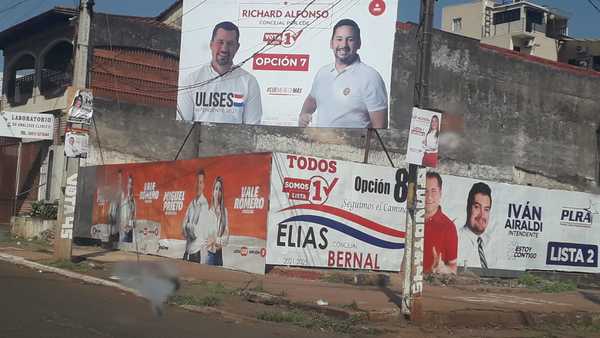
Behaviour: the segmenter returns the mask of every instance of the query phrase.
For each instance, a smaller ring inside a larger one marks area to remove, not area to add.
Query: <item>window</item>
[[[521,10],[519,9],[512,9],[514,10],[510,10],[496,13],[493,16],[493,24],[496,25],[511,22],[520,20],[521,16]]]
[[[453,18],[452,21],[452,32],[458,32],[462,31],[462,18]]]

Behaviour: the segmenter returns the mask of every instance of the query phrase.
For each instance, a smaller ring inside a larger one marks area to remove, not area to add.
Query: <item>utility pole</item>
[[[407,219],[406,245],[405,249],[402,312],[412,320],[418,321],[423,318],[422,300],[423,278],[423,260],[425,217],[425,203],[426,167],[409,164],[409,193],[407,203],[409,211]],[[418,49],[417,60],[417,68],[414,93],[414,106],[425,109],[429,108],[429,77],[430,73],[434,4],[435,0],[421,0],[420,17],[417,44]]]
[[[64,171],[62,176],[58,215],[58,230],[56,235],[54,257],[61,260],[70,260],[72,253],[73,223],[75,214],[77,187],[79,168],[79,158],[74,158],[66,157],[63,150],[62,156],[64,157]],[[77,29],[77,38],[75,46],[73,74],[73,80],[72,87],[79,89],[86,88],[87,84],[89,49],[89,42],[91,19],[94,4],[94,0],[80,0],[79,9],[79,15]],[[63,116],[68,115],[69,107],[65,110]],[[72,96],[68,102],[73,102]],[[69,91],[72,93],[77,91]]]

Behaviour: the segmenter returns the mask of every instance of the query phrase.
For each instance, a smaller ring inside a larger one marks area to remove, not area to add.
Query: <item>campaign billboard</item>
[[[407,163],[435,168],[437,166],[439,137],[440,131],[442,114],[438,112],[418,108],[414,107],[412,113],[407,150]]]
[[[273,153],[271,177],[270,206],[268,218],[268,238],[267,263],[277,265],[394,271],[399,271],[404,252],[404,240],[406,228],[406,200],[408,189],[408,174],[405,168],[395,168],[290,154]]]
[[[177,119],[191,121],[262,125],[356,128],[387,128],[389,117],[391,67],[398,0],[332,0],[328,1],[234,0],[184,0],[183,5]]]
[[[266,228],[269,188],[270,154],[252,154],[215,157],[165,162],[97,166],[95,173],[95,187],[90,236],[117,244],[119,249],[164,256],[258,273],[264,273],[266,240]]]
[[[600,210],[600,199],[597,195],[579,192],[554,190],[444,175],[440,176],[442,186],[434,174],[429,173],[427,179],[424,268],[425,272],[454,272],[457,265],[485,269],[520,270],[534,269],[585,272],[598,272],[598,243],[600,243],[599,220],[596,216]]]
[[[88,152],[88,141],[89,137],[87,133],[73,132],[67,132],[65,135],[65,141],[64,150],[65,156],[75,158],[87,158]]]
[[[91,124],[93,116],[93,93],[89,90],[78,90],[69,109],[68,114],[68,121],[74,123]]]

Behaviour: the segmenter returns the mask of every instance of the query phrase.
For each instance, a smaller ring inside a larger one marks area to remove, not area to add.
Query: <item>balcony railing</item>
[[[14,91],[12,97],[8,97],[9,102],[14,105],[25,104],[29,98],[33,97],[33,91],[35,79],[35,74],[28,74],[30,75],[23,76],[15,79],[14,84]]]
[[[41,94],[47,97],[54,97],[59,96],[63,94],[67,87],[71,85],[72,79],[71,73],[69,72],[47,69],[42,69],[41,74],[41,79],[40,90]]]

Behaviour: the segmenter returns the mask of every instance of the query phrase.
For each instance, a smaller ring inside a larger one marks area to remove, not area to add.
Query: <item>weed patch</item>
[[[84,262],[79,263],[75,263],[68,260],[59,260],[55,261],[51,261],[44,264],[51,266],[57,268],[69,270],[79,272],[88,272],[90,271],[94,268],[88,264]]]
[[[519,277],[519,283],[524,286],[528,288],[537,290],[542,292],[551,293],[558,293],[562,292],[573,291],[577,289],[577,285],[571,281],[555,281],[547,280],[529,273],[525,273]]]
[[[338,333],[355,333],[360,330],[361,332],[369,334],[377,334],[377,329],[358,327],[362,320],[361,318],[353,316],[348,319],[337,319],[328,317],[321,314],[295,309],[286,311],[266,311],[258,313],[257,317],[259,320],[290,324],[310,329],[321,329]]]
[[[212,295],[201,297],[194,296],[188,295],[174,295],[169,298],[170,302],[174,304],[181,305],[207,306],[212,307],[220,305],[222,302],[222,298]]]

